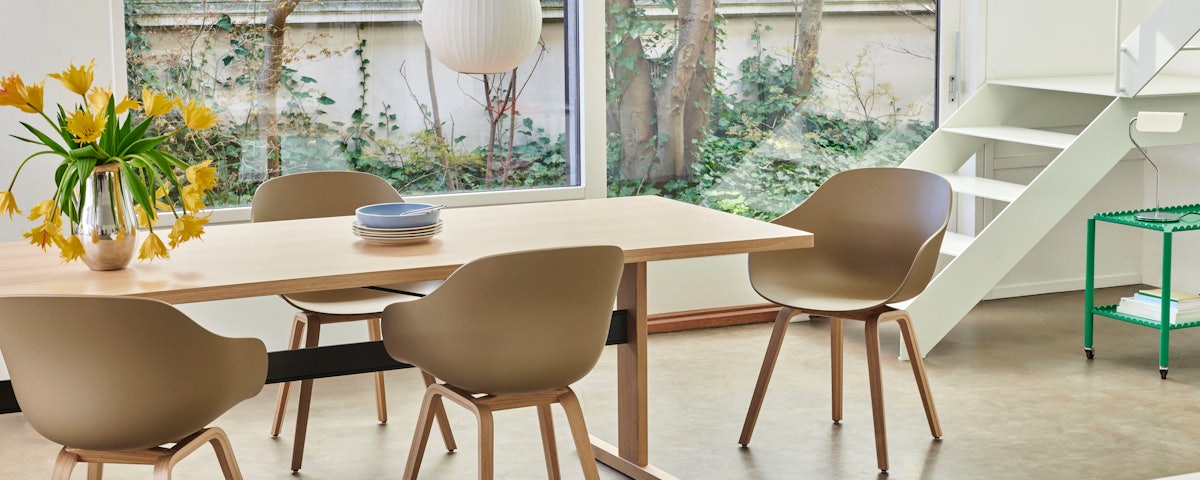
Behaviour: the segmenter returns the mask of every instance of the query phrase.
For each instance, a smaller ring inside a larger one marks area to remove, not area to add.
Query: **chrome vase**
[[[84,183],[85,188],[76,232],[83,246],[83,261],[91,270],[100,271],[120,270],[126,268],[132,260],[136,244],[137,223],[132,196],[122,181],[122,171],[118,163],[96,166]]]

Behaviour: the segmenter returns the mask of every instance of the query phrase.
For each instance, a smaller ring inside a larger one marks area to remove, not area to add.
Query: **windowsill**
[[[405,196],[405,200],[444,205],[449,208],[522,203],[529,203],[585,199],[585,187],[558,187],[518,190]],[[240,223],[250,221],[250,206],[245,206],[214,208],[209,225]],[[156,227],[170,228],[175,217],[169,212],[160,212]]]

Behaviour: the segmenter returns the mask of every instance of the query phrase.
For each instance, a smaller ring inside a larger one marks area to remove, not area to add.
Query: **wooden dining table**
[[[210,225],[203,238],[171,251],[171,259],[135,263],[122,271],[93,272],[78,264],[62,264],[54,253],[43,253],[26,242],[0,243],[0,295],[110,295],[147,297],[177,304],[442,279],[467,262],[488,255],[521,250],[598,244],[615,245],[623,249],[625,265],[616,303],[618,326],[617,366],[618,438],[615,446],[592,436],[597,460],[635,479],[675,478],[649,463],[647,377],[647,262],[665,260],[811,247],[814,239],[810,233],[659,197],[642,196],[445,209],[441,213],[443,231],[426,243],[398,246],[379,246],[366,243],[351,232],[352,216],[258,223]],[[345,345],[272,353],[269,383],[394,368],[378,341],[357,345]],[[0,382],[0,412],[18,410],[9,381]]]

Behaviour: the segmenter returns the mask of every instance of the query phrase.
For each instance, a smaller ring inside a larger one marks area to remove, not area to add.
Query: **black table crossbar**
[[[266,384],[348,375],[371,372],[410,368],[410,365],[394,360],[386,351],[381,341],[366,342],[269,352]],[[625,311],[614,311],[612,317],[606,345],[627,344],[627,316]],[[0,414],[15,413],[20,411],[10,380],[0,381]]]

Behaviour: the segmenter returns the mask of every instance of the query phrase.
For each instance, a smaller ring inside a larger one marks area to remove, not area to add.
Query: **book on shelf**
[[[1195,303],[1200,304],[1200,294],[1191,293],[1174,290],[1171,290],[1170,300],[1174,303]],[[1162,289],[1147,289],[1138,291],[1136,295],[1134,295],[1160,302],[1163,295]]]
[[[1142,301],[1140,301],[1133,297],[1123,297],[1116,308],[1116,312],[1140,318],[1153,322],[1160,322],[1161,310],[1161,304],[1152,304]],[[1172,306],[1168,311],[1168,319],[1171,324],[1200,321],[1200,310],[1182,310],[1178,307]]]

